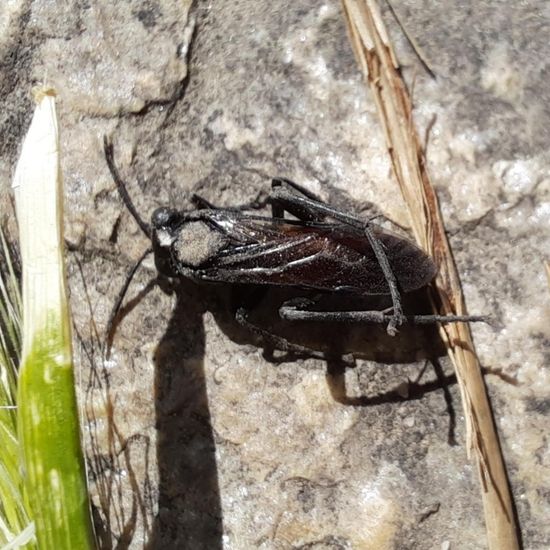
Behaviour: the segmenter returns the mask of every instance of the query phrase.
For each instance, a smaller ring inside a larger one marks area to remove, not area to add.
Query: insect
[[[403,311],[401,295],[427,286],[436,275],[437,269],[432,259],[413,243],[372,223],[323,203],[310,193],[289,180],[282,178],[272,179],[272,191],[264,202],[272,206],[272,216],[258,216],[245,207],[218,208],[195,195],[196,210],[185,212],[162,206],[153,212],[150,226],[140,218],[116,169],[111,142],[105,139],[104,146],[107,163],[122,199],[141,229],[151,240],[157,270],[164,276],[174,278],[182,277],[209,283],[245,284],[287,286],[327,293],[339,293],[359,296],[386,295],[391,297],[392,307],[382,311],[318,311],[309,300],[296,300],[280,305],[279,314],[286,321],[323,321],[357,323],[387,323],[387,333],[393,337],[403,323],[424,324],[441,322],[486,321],[484,316],[406,315]],[[120,306],[128,281],[115,307]],[[285,212],[293,215],[294,219],[285,218]]]

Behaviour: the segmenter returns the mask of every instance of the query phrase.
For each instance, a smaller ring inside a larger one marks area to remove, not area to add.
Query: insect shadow
[[[158,494],[157,500],[159,513],[155,517],[147,547],[153,549],[175,548],[222,549],[223,524],[216,458],[216,449],[210,416],[204,371],[205,330],[203,320],[205,305],[192,282],[183,282],[166,290],[174,292],[176,300],[166,329],[156,348],[154,357],[155,369],[155,409],[157,434]]]
[[[449,442],[454,443],[454,421],[455,415],[448,386],[457,382],[454,374],[445,373],[438,358],[446,355],[446,349],[434,325],[403,325],[397,337],[389,336],[384,325],[377,324],[366,327],[356,324],[296,322],[291,324],[281,319],[277,311],[280,304],[308,293],[295,289],[257,287],[253,288],[232,285],[209,290],[207,310],[214,316],[217,324],[230,339],[240,344],[250,344],[262,348],[264,359],[277,364],[298,359],[315,357],[326,362],[326,382],[333,398],[343,405],[361,407],[401,402],[405,399],[419,399],[428,392],[443,391],[449,416]],[[358,359],[375,363],[367,365],[362,363],[361,370],[375,368],[381,364],[391,365],[423,362],[424,366],[405,385],[401,376],[395,388],[380,392],[380,386],[372,388],[368,385],[360,390],[361,395],[351,394],[346,386],[346,371],[355,368]],[[365,307],[385,307],[388,301],[383,299],[361,301],[356,298],[350,301],[334,295],[321,300],[317,295],[312,295],[319,307],[326,307],[334,310],[361,305]],[[429,304],[425,291],[405,295],[404,306],[419,312],[429,312]],[[249,312],[247,320],[254,329],[235,321],[235,316],[244,304]],[[432,374],[430,381],[425,381],[427,372]]]

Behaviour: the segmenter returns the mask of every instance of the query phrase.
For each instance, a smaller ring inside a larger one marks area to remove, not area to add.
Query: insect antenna
[[[144,234],[150,239],[152,239],[152,231],[150,225],[144,221],[137,211],[133,203],[127,190],[126,185],[119,173],[114,160],[114,151],[112,141],[104,135],[103,142],[105,158],[112,177],[117,187],[118,192],[124,204]],[[153,252],[153,248],[148,248],[131,268],[127,275],[124,283],[118,294],[112,309],[106,326],[105,337],[105,352],[106,358],[109,358],[115,331],[118,324],[118,316],[124,299],[135,274],[147,256]]]
[[[152,237],[152,233],[150,225],[143,220],[137,211],[127,191],[126,186],[119,173],[114,161],[113,144],[107,136],[104,136],[103,141],[105,158],[110,172],[117,187],[120,196],[128,210],[140,228],[150,240]]]
[[[105,335],[105,353],[107,360],[109,357],[112,344],[114,337],[114,333],[118,324],[118,315],[121,309],[122,303],[125,297],[131,282],[137,271],[147,256],[153,252],[153,248],[148,248],[136,262],[132,267],[128,273],[124,284],[120,290],[112,309],[106,326]]]

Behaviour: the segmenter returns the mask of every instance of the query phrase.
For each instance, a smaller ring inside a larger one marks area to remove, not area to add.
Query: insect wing
[[[219,231],[223,232],[228,244],[208,265],[201,267],[197,275],[201,280],[293,286],[329,291],[344,290],[360,294],[381,295],[389,293],[386,280],[366,236],[357,228],[335,223],[316,223],[238,215],[219,214],[212,221]],[[435,266],[429,257],[409,241],[376,227],[375,233],[382,245],[402,290],[406,292],[424,286],[435,276]]]

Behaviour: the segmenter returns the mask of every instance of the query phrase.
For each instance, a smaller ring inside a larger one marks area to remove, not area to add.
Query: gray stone
[[[349,358],[265,360],[261,343],[230,319],[237,299],[227,289],[183,283],[177,297],[147,286],[156,273],[151,259],[136,273],[114,338],[111,359],[103,360],[99,347],[113,303],[129,269],[149,244],[120,201],[102,155],[102,135],[113,136],[116,160],[137,208],[146,219],[161,204],[189,210],[192,192],[222,206],[246,202],[269,190],[270,175],[286,175],[330,202],[368,217],[374,211],[405,227],[409,216],[395,184],[375,107],[352,57],[339,2],[241,0],[232,2],[197,2],[189,13],[189,2],[58,2],[18,0],[0,6],[0,102],[2,209],[18,150],[31,115],[30,85],[43,79],[57,87],[66,195],[66,237],[75,250],[68,252],[69,277],[91,488],[104,541],[140,549],[148,541],[153,548],[486,549],[479,481],[466,456],[461,401],[446,357],[440,357],[440,373],[449,383],[445,394],[431,365],[419,383],[428,385],[421,396],[415,383],[428,352],[440,353],[433,330],[407,330],[391,341],[380,328],[282,327],[273,314],[280,296],[240,296],[241,303],[259,302],[255,319],[304,344],[330,345],[357,356],[354,369]],[[543,3],[393,1],[394,7],[437,74],[435,81],[426,74],[388,12],[387,20],[405,76],[414,91],[416,123],[422,133],[436,117],[428,142],[429,169],[439,195],[470,312],[492,314],[496,326],[477,325],[472,328],[482,364],[506,376],[486,375],[526,548],[537,550],[550,545],[549,373],[549,287],[542,261],[550,259],[549,221],[550,217],[548,43],[549,8]],[[448,398],[456,411],[455,446],[449,444]]]

